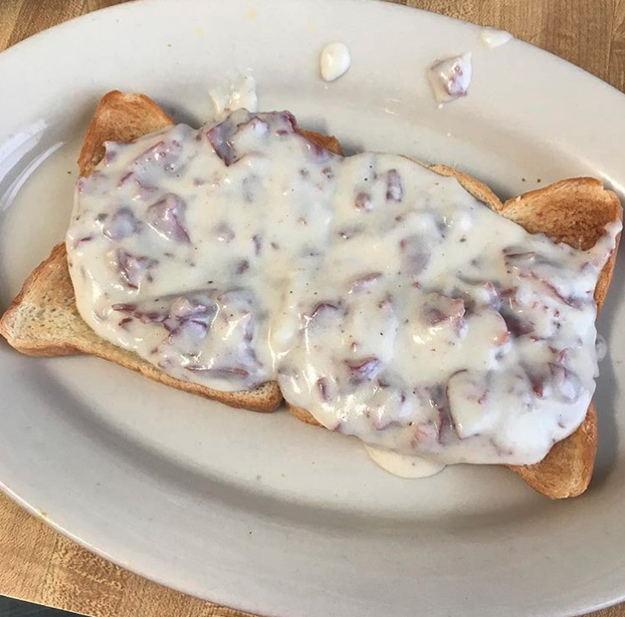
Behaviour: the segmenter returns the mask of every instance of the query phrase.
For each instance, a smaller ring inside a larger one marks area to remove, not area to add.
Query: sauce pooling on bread
[[[341,158],[297,133],[295,120],[289,112],[252,114],[240,109],[220,124],[193,129],[183,124],[129,144],[107,143],[104,159],[90,176],[79,180],[67,243],[70,270],[80,314],[99,336],[137,354],[174,377],[226,391],[246,390],[268,380],[277,380],[287,402],[308,410],[327,428],[358,437],[384,454],[374,458],[395,467],[418,455],[425,463],[412,466],[430,473],[442,465],[458,462],[528,464],[541,460],[556,442],[571,434],[583,420],[595,387],[597,371],[594,289],[600,270],[613,250],[620,223],[611,223],[593,248],[585,252],[527,232],[472,197],[455,179],[441,176],[400,155],[366,153]],[[391,465],[388,451],[401,456]]]

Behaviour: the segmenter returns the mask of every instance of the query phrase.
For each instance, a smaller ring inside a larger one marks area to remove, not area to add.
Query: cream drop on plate
[[[479,36],[482,43],[489,49],[493,49],[504,45],[514,38],[510,32],[490,27],[485,27],[480,29]]]
[[[346,73],[350,67],[351,63],[351,58],[349,48],[343,43],[335,42],[327,45],[322,49],[319,58],[320,73],[323,80],[327,82],[335,81]]]
[[[388,450],[373,447],[365,444],[365,450],[373,461],[384,470],[398,477],[409,479],[425,478],[435,475],[444,469],[445,465],[444,463],[433,461],[421,456],[414,456],[401,454]]]

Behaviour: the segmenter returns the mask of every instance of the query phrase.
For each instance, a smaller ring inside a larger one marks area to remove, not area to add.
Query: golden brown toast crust
[[[508,466],[511,470],[518,474],[528,485],[537,491],[554,499],[559,499],[578,496],[586,490],[592,477],[597,449],[597,415],[594,401],[591,401],[585,419],[575,432],[563,440],[555,444],[545,458],[537,464],[521,466]]]
[[[51,254],[28,278],[21,291],[0,321],[0,331],[14,347],[25,353],[41,356],[65,355],[82,352],[98,356],[139,372],[154,380],[234,406],[259,411],[273,411],[283,399],[275,382],[264,384],[256,399],[247,392],[227,393],[173,379],[131,353],[99,339],[79,317],[75,306],[73,289],[67,268],[65,246],[57,245]],[[543,232],[556,241],[563,241],[580,248],[588,248],[594,244],[606,222],[623,219],[621,207],[616,194],[605,190],[598,180],[581,178],[561,182],[502,203],[488,187],[470,176],[445,165],[434,165],[429,168],[444,176],[454,176],[467,191],[494,210],[520,224],[532,233]],[[172,118],[157,104],[146,96],[112,91],[102,98],[87,132],[78,162],[81,176],[90,174],[103,156],[105,141],[131,141],[148,133],[164,129],[173,124]],[[509,467],[538,491],[553,498],[578,495],[586,489],[592,473],[596,449],[596,411],[591,403],[585,421],[571,436],[555,445],[543,461],[535,465]],[[48,292],[45,301],[58,304],[60,309],[75,313],[71,323],[78,331],[73,333],[72,341],[22,340],[14,337],[13,325],[17,314],[33,291],[42,288]],[[595,292],[595,298],[600,309],[605,299],[614,267],[616,250],[601,274]],[[300,133],[329,150],[339,154],[344,154],[337,138],[299,129]],[[305,423],[320,425],[308,411],[291,406],[288,410]]]
[[[138,138],[174,125],[174,120],[160,106],[147,96],[140,94],[125,94],[116,90],[104,95],[100,100],[89,126],[79,155],[78,162],[80,176],[87,176],[93,171],[104,155],[104,145],[106,141],[131,142]]]

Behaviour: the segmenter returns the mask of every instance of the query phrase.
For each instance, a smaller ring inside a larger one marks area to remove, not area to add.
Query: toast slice
[[[54,247],[49,256],[31,273],[19,293],[0,320],[0,332],[14,348],[28,355],[47,357],[85,353],[105,359],[137,372],[155,381],[235,407],[261,412],[273,412],[282,402],[282,396],[276,382],[267,382],[249,391],[225,392],[170,377],[135,354],[112,344],[99,337],[81,318],[76,307],[73,287],[68,270],[65,243],[60,243]],[[160,106],[148,97],[140,94],[125,94],[118,91],[111,91],[102,97],[88,128],[78,160],[79,176],[91,174],[104,155],[106,141],[130,142],[144,135],[162,130],[174,125],[174,121]],[[300,130],[303,135],[329,150],[342,154],[341,146],[336,138],[309,131]]]
[[[49,257],[32,272],[19,293],[0,320],[0,332],[12,346],[23,353],[35,356],[56,356],[83,353],[99,357],[135,371],[155,381],[232,406],[260,412],[272,412],[282,403],[282,397],[276,382],[267,382],[250,391],[225,392],[170,377],[135,354],[112,344],[97,336],[81,318],[76,307],[74,292],[68,270],[65,244],[61,243],[54,247]],[[146,96],[111,91],[102,98],[90,124],[78,160],[80,176],[89,175],[103,157],[105,141],[129,142],[144,135],[164,129],[174,124],[173,119],[158,105]]]
[[[171,378],[134,354],[102,340],[80,318],[75,305],[73,289],[67,268],[65,246],[60,243],[26,281],[20,293],[0,320],[0,332],[18,351],[37,356],[49,356],[85,353],[100,357],[134,370],[156,381],[234,406],[256,411],[273,411],[283,401],[276,383],[270,381],[249,392],[223,392]],[[502,203],[486,185],[447,166],[437,165],[429,168],[443,175],[453,175],[476,198],[533,233],[542,232],[554,239],[585,249],[593,246],[606,223],[622,219],[621,206],[615,194],[604,189],[599,181],[586,178],[565,181]],[[171,125],[174,121],[154,102],[146,96],[113,91],[102,98],[88,130],[78,162],[81,176],[90,174],[103,156],[105,141],[129,141]],[[583,492],[590,482],[596,449],[596,411],[591,403],[585,421],[571,436],[555,445],[544,460],[536,465],[510,467],[534,489],[552,498],[575,496]],[[604,303],[616,256],[615,252],[602,271],[594,294],[599,308]],[[342,154],[340,144],[335,138],[301,130],[306,136],[329,150]],[[289,411],[305,422],[319,424],[306,410],[290,407]]]
[[[622,207],[615,193],[605,189],[600,181],[590,178],[577,178],[556,183],[539,190],[530,192],[502,203],[489,188],[466,174],[458,172],[444,165],[434,165],[431,169],[446,176],[455,176],[462,186],[475,197],[503,216],[519,224],[531,233],[544,233],[556,242],[564,242],[576,248],[586,250],[594,246],[608,223],[622,219]],[[592,475],[597,446],[597,417],[595,405],[591,402],[584,421],[573,434],[556,444],[542,461],[534,465],[508,466],[535,490],[554,499],[578,496],[587,489]],[[619,233],[614,251],[599,276],[594,295],[599,311],[603,307],[613,273],[620,237]],[[289,411],[304,422],[315,425],[319,424],[307,410],[289,406]]]

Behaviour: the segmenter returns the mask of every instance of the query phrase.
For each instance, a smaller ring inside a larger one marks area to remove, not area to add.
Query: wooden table
[[[90,553],[46,526],[43,521],[32,517],[4,496],[0,494],[0,593],[56,607],[99,617],[242,617],[243,613],[192,598],[145,580]],[[512,32],[515,36],[544,48],[582,67],[625,92],[625,0],[399,0],[404,4],[455,16],[475,23],[494,26]],[[119,3],[123,0],[0,0],[0,51],[37,32],[80,14]],[[625,617],[625,604],[593,614],[593,617]]]

